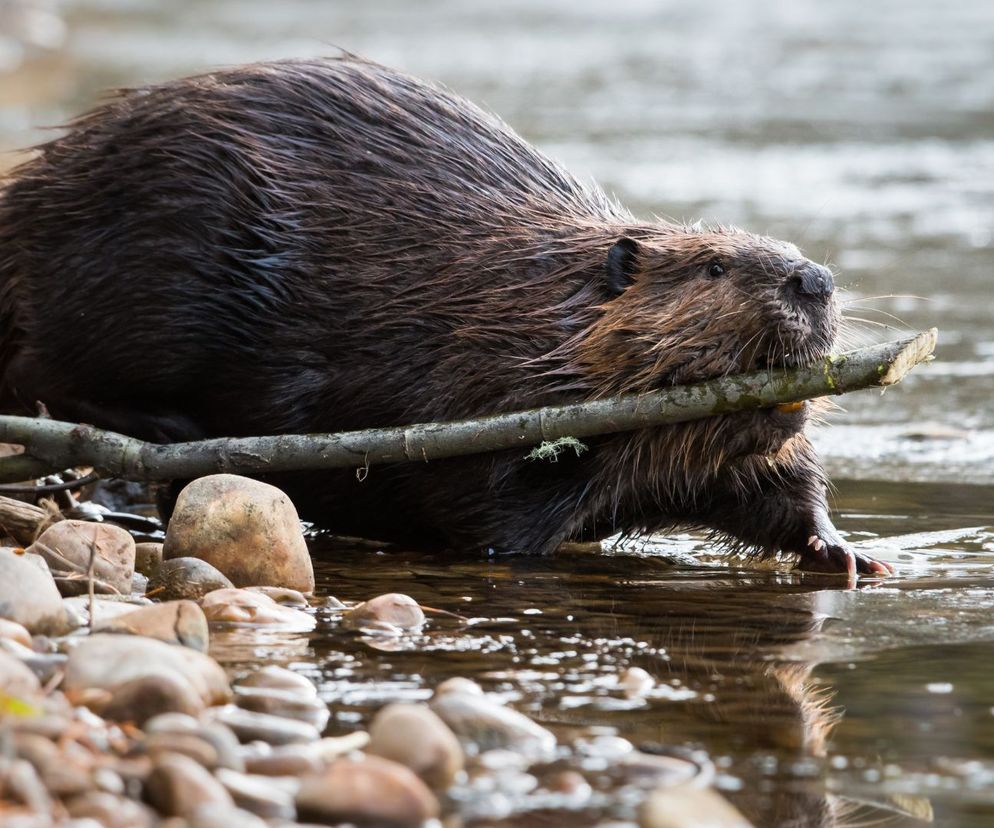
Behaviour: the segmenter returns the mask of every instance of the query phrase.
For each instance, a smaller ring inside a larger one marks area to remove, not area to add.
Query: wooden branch
[[[810,368],[765,370],[646,393],[450,422],[327,434],[222,438],[167,445],[152,444],[89,426],[26,417],[0,416],[0,440],[25,446],[25,454],[52,470],[75,466],[93,466],[100,475],[146,481],[191,478],[218,472],[253,474],[349,467],[362,468],[381,463],[424,462],[447,457],[518,448],[524,453],[541,442],[619,432],[790,403],[872,387],[885,387],[896,383],[914,366],[931,358],[938,332],[934,329],[915,336],[830,357]]]

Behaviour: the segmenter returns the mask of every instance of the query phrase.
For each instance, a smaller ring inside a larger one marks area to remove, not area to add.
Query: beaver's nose
[[[791,278],[791,282],[797,292],[804,295],[826,297],[832,294],[834,290],[834,281],[831,271],[825,267],[809,261],[794,270]]]

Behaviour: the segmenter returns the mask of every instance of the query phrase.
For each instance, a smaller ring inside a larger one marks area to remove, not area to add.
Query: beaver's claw
[[[833,531],[825,529],[808,537],[806,548],[801,551],[797,569],[810,572],[846,575],[849,587],[855,585],[858,574],[876,576],[886,576],[893,573],[893,568],[888,564],[857,553]]]

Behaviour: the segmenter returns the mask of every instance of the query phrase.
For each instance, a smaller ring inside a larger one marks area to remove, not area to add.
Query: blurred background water
[[[322,589],[355,599],[399,586],[438,607],[478,599],[491,614],[523,619],[528,606],[547,613],[526,642],[519,627],[506,633],[514,667],[490,683],[513,689],[550,723],[579,720],[705,748],[723,769],[722,788],[762,826],[841,825],[832,798],[889,803],[889,812],[925,813],[909,796],[928,795],[940,826],[994,825],[994,670],[991,666],[994,522],[994,4],[986,0],[697,0],[565,0],[308,2],[304,0],[0,0],[0,166],[96,101],[105,87],[139,85],[231,63],[336,52],[338,46],[446,84],[493,111],[580,176],[593,177],[639,214],[723,222],[796,241],[812,258],[832,263],[846,292],[853,345],[935,325],[940,329],[939,358],[884,395],[851,395],[816,440],[837,484],[841,527],[855,541],[898,565],[897,577],[876,589],[843,594],[785,575],[743,575],[692,538],[669,539],[618,561],[473,564],[461,570],[428,559],[384,555],[366,572],[367,553],[316,541],[315,552],[327,558]],[[451,671],[488,680],[496,658],[443,657],[467,643],[439,644],[427,664],[422,649],[390,661],[335,632],[332,624],[292,658],[311,667],[344,727],[358,726],[391,685],[418,694]],[[565,639],[600,655],[570,670],[578,683],[633,660],[658,675],[662,662],[632,642],[694,654],[664,668],[697,693],[692,704],[659,698],[637,711],[610,711],[514,673],[532,664],[556,665]],[[819,727],[816,685],[849,709],[837,727]],[[657,571],[655,553],[710,564],[704,574]],[[798,733],[779,744],[766,731],[772,702],[780,722]],[[745,615],[756,634],[743,645],[733,634]],[[779,613],[789,604],[802,615],[786,626]],[[349,652],[348,680],[336,663]]]

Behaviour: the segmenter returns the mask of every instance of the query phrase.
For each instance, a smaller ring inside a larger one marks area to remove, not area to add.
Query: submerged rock
[[[135,565],[135,544],[133,538],[126,530],[108,523],[98,523],[75,520],[64,520],[51,525],[26,551],[43,557],[53,572],[63,576],[82,576],[74,579],[76,587],[70,594],[79,594],[87,589],[87,576],[93,556],[93,576],[111,590],[124,595],[130,594]]]
[[[18,623],[33,634],[60,635],[69,632],[72,626],[69,616],[63,606],[62,598],[44,560],[34,555],[19,554],[8,548],[0,548],[0,617]]]
[[[464,754],[458,739],[441,718],[425,704],[395,703],[382,708],[374,717],[370,726],[369,753],[399,762],[412,770],[433,788],[444,789],[450,786],[464,768]]]
[[[238,475],[218,474],[197,479],[181,491],[167,529],[163,552],[165,559],[190,556],[206,560],[222,572],[237,586],[277,586],[311,593],[314,588],[313,569],[296,509],[286,495],[276,487]]]
[[[206,653],[208,648],[209,636],[207,620],[203,611],[194,601],[180,600],[142,607],[98,623],[93,631],[129,634],[149,637],[172,644],[178,644]]]
[[[356,758],[343,758],[335,760],[321,773],[303,778],[296,799],[297,810],[302,818],[326,823],[353,822],[383,826],[420,826],[425,820],[438,817],[440,808],[437,798],[417,775],[401,764],[375,756],[361,756]]]
[[[162,600],[198,600],[214,590],[233,587],[232,582],[214,566],[198,558],[190,557],[180,557],[163,561],[154,576],[150,577],[148,584],[148,593]]]
[[[424,624],[426,619],[423,610],[412,597],[400,593],[388,593],[366,601],[345,612],[343,616],[343,625],[351,629],[368,630],[376,632],[409,632],[419,630]]]
[[[300,610],[280,605],[267,595],[246,589],[229,588],[216,590],[204,596],[201,602],[201,606],[209,622],[219,622],[273,626],[288,631],[311,631],[316,625],[315,617]]]
[[[548,761],[555,755],[556,738],[550,731],[534,722],[523,714],[505,706],[487,696],[455,690],[435,695],[430,704],[432,709],[458,737],[468,753],[475,754],[493,750],[506,750],[522,756],[531,761]]]

